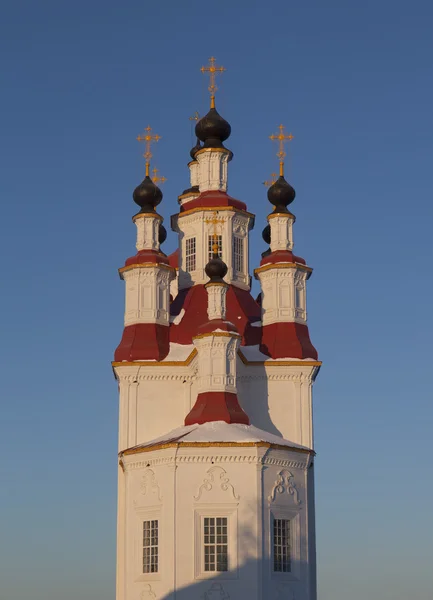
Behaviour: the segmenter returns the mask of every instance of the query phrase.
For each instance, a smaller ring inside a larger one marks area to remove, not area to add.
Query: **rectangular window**
[[[244,243],[243,239],[236,236],[234,236],[233,241],[233,258],[234,268],[235,272],[244,272]]]
[[[213,247],[215,243],[218,247],[218,254],[219,258],[222,258],[222,235],[210,235],[208,239],[208,261],[209,259],[210,261],[213,256]]]
[[[187,272],[196,271],[196,237],[191,237],[186,240],[186,263],[185,268]]]
[[[158,520],[143,521],[143,573],[158,573]]]
[[[290,520],[286,519],[278,519],[274,518],[273,529],[273,552],[274,572],[291,572],[291,535]]]
[[[228,519],[225,517],[205,517],[203,530],[204,536],[204,570],[207,572],[221,572],[228,571]]]

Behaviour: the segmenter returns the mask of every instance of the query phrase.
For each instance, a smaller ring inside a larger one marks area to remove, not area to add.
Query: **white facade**
[[[265,265],[254,271],[261,284],[262,319],[263,327],[274,323],[295,322],[305,325],[307,321],[306,298],[306,282],[311,272],[310,268],[294,263],[278,263]]]
[[[161,450],[122,455],[120,469],[121,474],[119,492],[124,507],[119,525],[125,542],[119,556],[118,599],[141,599],[145,598],[188,600],[229,598],[246,600],[283,599],[309,600],[315,597],[314,558],[311,554],[313,546],[307,542],[314,533],[310,505],[311,456],[289,449],[272,449],[269,445],[229,443],[218,447],[205,447],[199,444],[187,446],[169,445]],[[224,519],[227,526],[228,571],[217,573],[205,571],[204,519]],[[274,523],[290,521],[291,554],[290,559],[290,572],[275,572],[274,567]],[[146,522],[157,522],[159,542],[157,572],[143,573],[143,527]]]
[[[194,406],[199,390],[197,353],[192,345],[185,348],[184,360],[173,361],[170,355],[163,362],[149,361],[138,363],[115,363],[114,370],[119,383],[120,402],[119,425],[119,452],[158,437],[182,425],[186,416]],[[316,361],[272,361],[256,360],[260,353],[256,350],[248,365],[243,354],[251,354],[242,346],[236,360],[236,386],[240,405],[248,415],[252,425],[303,446],[313,449],[312,392],[312,385],[320,367]]]
[[[221,257],[228,267],[228,272],[224,280],[228,283],[244,289],[250,289],[248,234],[254,223],[254,216],[248,212],[229,207],[191,209],[179,214],[172,221],[173,228],[179,235],[179,289],[187,288],[192,285],[200,283],[205,284],[209,279],[205,272],[205,267],[211,257],[213,236],[218,235],[221,248]],[[219,222],[213,223],[214,218]]]
[[[156,324],[165,334],[186,321],[192,330],[199,310],[197,329],[172,338],[192,340],[184,344],[170,342],[168,355],[163,359],[116,362],[112,364],[119,387],[119,430],[117,580],[116,600],[316,600],[312,388],[321,364],[312,358],[271,358],[261,353],[259,345],[246,347],[247,333],[238,333],[239,323],[226,322],[226,314],[252,309],[249,335],[254,327],[293,322],[306,326],[306,282],[312,270],[296,262],[267,263],[255,271],[261,286],[262,321],[258,321],[259,309],[245,292],[227,293],[229,286],[250,291],[248,235],[254,224],[254,215],[233,206],[217,205],[222,197],[227,205],[227,167],[232,152],[223,148],[201,148],[189,164],[192,187],[198,186],[199,193],[193,190],[178,198],[183,210],[172,218],[172,228],[179,236],[179,269],[156,263],[133,264],[119,270],[126,285],[125,326],[144,323]],[[136,215],[137,247],[142,257],[159,251],[158,235],[161,218],[156,214]],[[272,252],[292,251],[294,216],[289,213],[274,213],[269,216]],[[195,294],[179,297],[185,304],[177,316],[170,317],[170,295],[197,285],[206,285],[208,305],[199,302],[191,308]],[[228,268],[224,281],[210,281],[204,270],[216,249]],[[206,200],[203,206],[187,207],[203,193]],[[228,415],[226,424],[211,412]],[[185,312],[191,310],[192,319],[185,319]]]

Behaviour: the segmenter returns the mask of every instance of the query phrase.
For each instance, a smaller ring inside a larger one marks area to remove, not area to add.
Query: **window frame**
[[[217,578],[223,580],[236,579],[238,576],[238,555],[237,506],[221,504],[223,505],[204,506],[196,508],[194,516],[195,544],[195,555],[194,559],[195,567],[195,579],[208,579]],[[204,566],[205,547],[204,538],[204,518],[227,518],[227,571],[205,571]]]
[[[142,575],[152,575],[160,573],[160,566],[159,555],[160,547],[159,518],[154,519],[147,519],[143,520],[142,539],[143,537],[142,550]],[[147,548],[150,550],[148,558],[149,558],[149,571],[144,571],[145,563],[145,549]],[[151,570],[152,566],[152,549],[156,547],[156,570],[154,571]],[[145,524],[149,522],[149,545],[147,546],[145,544]],[[156,530],[156,544],[152,543],[154,536],[151,534]],[[156,524],[156,528],[152,527],[155,522]]]
[[[293,525],[291,519],[273,516],[272,523],[272,568],[274,573],[292,573],[293,552],[292,543],[292,533]],[[285,538],[288,544],[284,545],[282,542],[277,545],[276,540],[276,528],[277,522],[279,525],[279,535],[281,539]],[[281,550],[281,557],[280,561],[282,569],[276,569],[276,558],[277,550]],[[288,527],[288,535],[283,531]],[[289,568],[287,569],[283,568],[288,564]],[[288,549],[286,557],[283,556]]]
[[[208,245],[207,243],[208,251],[208,261],[210,261],[213,257],[213,249],[212,247],[214,243],[215,235],[213,234],[208,234]],[[218,254],[219,258],[223,259],[223,238],[222,234],[216,234],[217,241],[218,247]]]
[[[136,511],[134,523],[135,523],[135,547],[133,561],[135,568],[135,582],[142,582],[160,580],[162,576],[164,565],[164,545],[160,542],[163,538],[163,529],[164,525],[161,516],[161,511],[159,507],[150,507],[148,508],[141,508]],[[143,573],[143,556],[144,552],[143,547],[143,533],[144,521],[158,520],[158,572]]]
[[[301,538],[300,523],[300,515],[299,511],[283,507],[273,506],[270,511],[269,518],[269,564],[270,575],[272,579],[291,581],[300,581],[301,550],[300,543]],[[290,554],[291,566],[291,571],[274,571],[274,523],[275,519],[282,519],[290,521],[290,542],[291,550]]]
[[[233,237],[233,271],[236,275],[237,273],[241,274],[245,274],[245,238],[241,236],[234,234]],[[237,257],[239,257],[238,261],[241,266],[241,270],[236,268]],[[236,251],[236,243],[240,244],[238,250],[241,249],[241,253]]]
[[[194,273],[197,269],[197,236],[191,236],[185,239],[185,272],[190,273]],[[194,268],[188,268],[188,260],[193,258],[193,264]],[[192,252],[188,247],[188,243],[193,241],[194,248]]]

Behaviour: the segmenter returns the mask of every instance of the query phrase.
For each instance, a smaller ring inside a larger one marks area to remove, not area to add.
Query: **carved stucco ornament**
[[[222,467],[215,466],[209,469],[206,473],[207,474],[199,488],[197,493],[194,497],[195,500],[200,500],[204,492],[209,492],[214,489],[218,489],[224,492],[230,492],[234,500],[239,500],[240,497],[235,493],[233,485],[231,484],[226,472]]]
[[[286,469],[282,469],[279,473],[276,481],[268,498],[270,503],[275,501],[278,494],[283,495],[288,495],[293,497],[295,504],[299,506],[301,502],[299,498],[299,492],[296,487],[292,473]]]

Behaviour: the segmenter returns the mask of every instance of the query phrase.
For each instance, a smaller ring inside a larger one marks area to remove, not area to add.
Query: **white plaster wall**
[[[196,211],[189,214],[181,215],[173,220],[174,230],[179,234],[179,276],[178,287],[182,289],[198,283],[207,283],[209,279],[205,272],[205,267],[209,259],[209,239],[213,234],[222,235],[222,258],[228,268],[228,272],[225,278],[226,282],[244,289],[250,289],[249,260],[249,250],[248,233],[253,225],[253,217],[247,213],[219,208],[217,211],[210,210]],[[196,237],[196,269],[190,272],[186,272],[186,239]],[[233,239],[235,235],[243,240],[244,254],[242,271],[234,270],[233,249]],[[214,218],[214,212],[218,213],[216,218],[222,221],[215,225],[209,222]]]
[[[257,271],[261,286],[262,296],[262,321],[264,326],[275,323],[286,322],[297,322],[303,324],[307,322],[306,299],[306,286],[307,274],[304,270],[293,267],[282,267],[277,264],[274,267]]]
[[[120,396],[119,427],[119,451],[153,439],[183,425],[186,416],[194,405],[199,392],[197,372],[197,356],[189,366],[176,367],[148,366],[116,366],[115,371],[119,380]],[[248,415],[252,424],[261,429],[281,436],[295,443],[313,448],[312,398],[312,386],[317,367],[311,366],[263,366],[257,365],[247,366],[237,357],[236,365],[238,398],[242,407]]]
[[[125,282],[125,307],[124,322],[125,326],[137,323],[155,323],[168,326],[169,322],[169,304],[170,282],[174,275],[173,270],[156,266],[146,267],[138,266],[126,270],[122,272],[122,277]]]
[[[235,446],[231,447],[179,447],[132,455],[123,457],[125,476],[122,482],[125,499],[123,509],[119,514],[119,529],[125,545],[119,566],[120,575],[117,600],[140,600],[144,598],[168,599],[185,600],[224,598],[241,598],[245,600],[265,600],[284,598],[299,600],[315,600],[311,583],[315,577],[314,566],[309,567],[308,540],[314,541],[315,532],[307,518],[309,497],[307,487],[308,456],[288,450],[275,450],[264,448]],[[201,571],[199,558],[202,547],[200,532],[200,516],[227,516],[229,520],[229,572],[208,574]],[[271,561],[271,514],[292,520],[292,573],[273,573]],[[141,565],[142,541],[142,521],[153,518],[159,520],[160,552],[159,573],[143,575]]]

